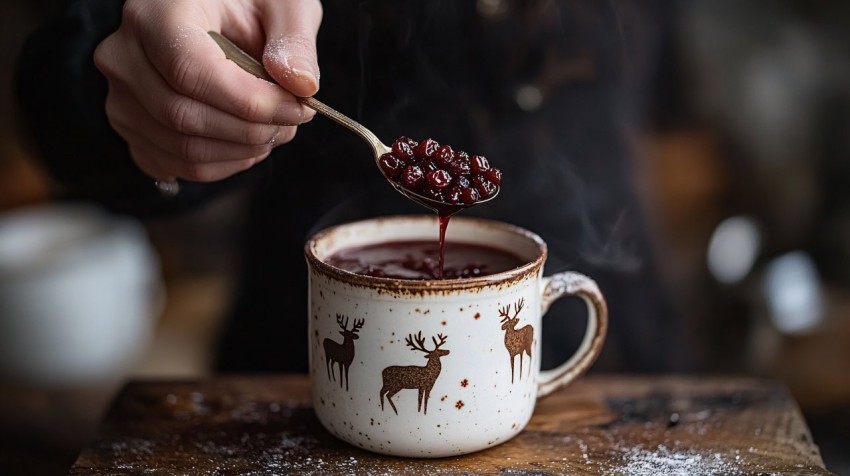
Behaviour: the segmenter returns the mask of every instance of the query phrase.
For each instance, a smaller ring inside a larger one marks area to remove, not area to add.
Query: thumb
[[[319,0],[296,0],[278,1],[272,0],[265,3],[265,9],[262,19],[264,28],[267,33],[267,40],[263,55],[264,66],[280,85],[296,96],[307,97],[315,94],[319,87],[319,72],[315,40],[322,17],[322,7]]]

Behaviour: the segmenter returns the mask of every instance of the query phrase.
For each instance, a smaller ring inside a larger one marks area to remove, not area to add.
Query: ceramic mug
[[[383,454],[412,457],[440,457],[470,453],[502,443],[519,433],[531,418],[537,399],[575,380],[588,369],[601,351],[607,328],[607,306],[595,282],[579,273],[563,272],[544,277],[542,273],[547,254],[546,243],[534,233],[503,222],[454,216],[448,226],[447,241],[471,243],[511,251],[526,264],[502,273],[455,280],[405,280],[364,276],[330,266],[325,259],[339,250],[384,242],[436,239],[438,226],[434,216],[391,216],[349,223],[322,230],[309,239],[304,249],[309,267],[309,361],[313,404],[319,420],[334,435],[358,447]],[[580,296],[588,305],[586,334],[574,355],[555,369],[540,371],[541,318],[554,301],[564,296]]]

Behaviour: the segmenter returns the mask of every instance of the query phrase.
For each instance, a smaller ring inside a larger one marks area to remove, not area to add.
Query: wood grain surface
[[[800,411],[783,386],[777,382],[739,378],[602,376],[592,375],[541,400],[526,431],[505,444],[467,456],[441,459],[408,459],[388,457],[362,451],[336,439],[322,428],[310,406],[308,378],[301,376],[246,376],[220,377],[199,381],[131,381],[116,399],[93,441],[81,454],[69,473],[73,475],[109,474],[296,475],[415,475],[460,474],[540,475],[829,475]]]

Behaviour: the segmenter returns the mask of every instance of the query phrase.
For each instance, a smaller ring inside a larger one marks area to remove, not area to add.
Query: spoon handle
[[[300,103],[316,111],[342,125],[358,135],[371,146],[373,153],[376,158],[386,153],[390,152],[391,149],[380,141],[377,136],[364,126],[313,97],[298,97]]]
[[[302,104],[333,120],[357,134],[370,145],[376,158],[391,150],[384,144],[368,129],[359,123],[312,97],[297,97],[298,101]],[[243,69],[257,77],[276,84],[276,82],[260,63],[241,49],[227,38],[216,32],[210,30],[208,33],[224,52],[226,57],[231,60]]]
[[[227,38],[217,32],[209,31],[208,33],[211,37],[219,46],[225,54],[226,58],[232,61],[246,71],[261,79],[274,83],[276,82],[261,64],[255,59],[249,55]]]

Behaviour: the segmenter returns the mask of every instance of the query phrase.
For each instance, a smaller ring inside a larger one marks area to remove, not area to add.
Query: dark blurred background
[[[850,193],[850,7],[844,2],[697,0],[674,2],[664,18],[641,19],[633,1],[613,0],[610,6],[629,28],[656,28],[663,46],[634,78],[649,82],[635,101],[648,118],[629,132],[641,209],[648,218],[657,264],[678,318],[695,344],[696,371],[775,378],[786,384],[801,406],[829,469],[840,474],[850,474]],[[0,474],[63,474],[93,431],[109,400],[128,377],[200,377],[212,373],[213,348],[233,286],[235,252],[245,198],[240,192],[221,197],[203,208],[179,217],[135,222],[102,214],[97,210],[67,210],[51,199],[47,177],[18,135],[12,92],[13,66],[24,38],[51,9],[52,2],[9,0],[0,3],[4,27],[0,33],[0,256],[0,294],[36,274],[14,260],[28,250],[13,243],[36,235],[16,234],[16,228],[43,230],[29,218],[69,214],[86,218],[95,230],[118,229],[114,238],[134,261],[104,264],[107,278],[121,272],[135,277],[123,292],[155,302],[139,312],[135,343],[102,350],[100,357],[115,363],[109,368],[92,364],[92,357],[64,351],[57,335],[43,337],[67,371],[52,373],[50,357],[25,365],[30,357],[0,350],[5,379],[0,380]],[[545,82],[519,87],[515,98],[520,109],[534,108],[545,91]],[[9,336],[24,329],[13,321],[27,303],[1,307],[0,326]],[[502,0],[477,0],[480,15],[500,15],[506,6]],[[579,59],[560,75],[592,75],[592,68]],[[649,54],[625,43],[621,49],[626,69],[634,56]],[[55,237],[87,236],[65,227]],[[21,335],[42,336],[36,327]]]

